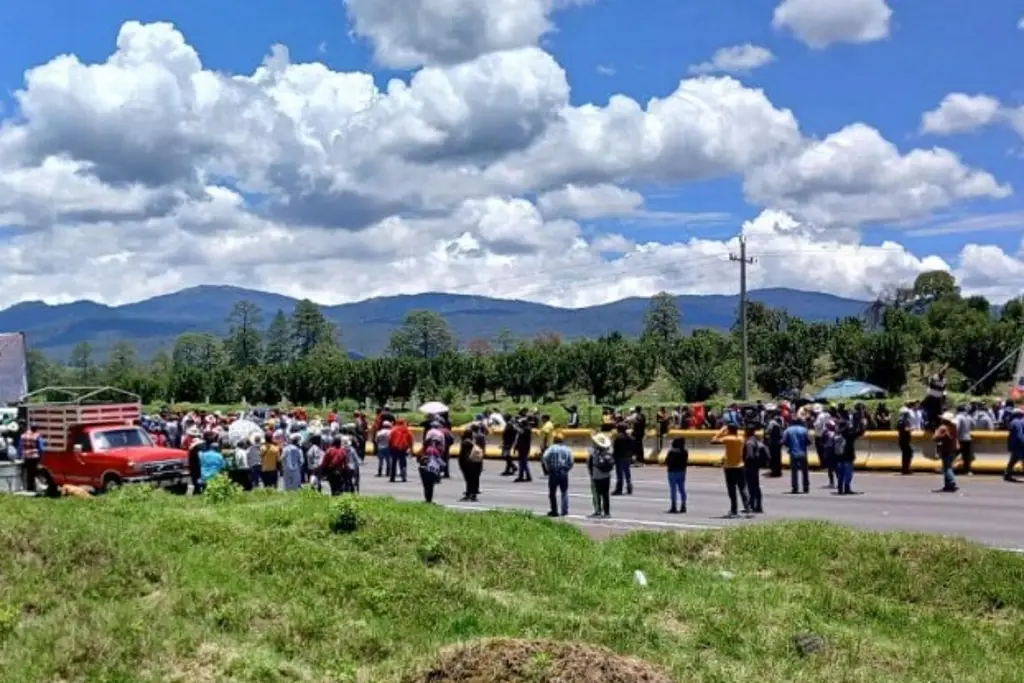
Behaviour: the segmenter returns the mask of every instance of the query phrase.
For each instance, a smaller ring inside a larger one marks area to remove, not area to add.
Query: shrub
[[[336,533],[341,533],[345,534],[354,532],[364,524],[363,512],[360,504],[357,498],[353,496],[347,495],[340,498],[333,507],[331,529]]]
[[[210,502],[215,503],[221,503],[236,500],[243,494],[243,489],[224,474],[219,474],[206,483],[206,487],[203,493],[204,498]]]

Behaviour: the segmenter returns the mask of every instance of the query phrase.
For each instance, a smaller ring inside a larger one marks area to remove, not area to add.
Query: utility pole
[[[740,262],[740,319],[742,352],[741,365],[742,380],[741,389],[741,401],[747,401],[749,394],[748,349],[747,310],[747,266],[754,263],[755,259],[747,257],[745,237],[741,235],[739,239],[740,251],[739,257],[730,253],[730,262]]]

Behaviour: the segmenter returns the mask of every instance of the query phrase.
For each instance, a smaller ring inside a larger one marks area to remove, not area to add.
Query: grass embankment
[[[490,677],[429,679],[421,674],[443,646],[490,636],[580,641],[644,659],[679,681],[836,681],[1019,682],[1021,645],[1024,641],[1024,558],[956,541],[903,535],[876,535],[815,523],[749,527],[729,532],[674,534],[638,533],[594,543],[572,526],[517,513],[468,514],[381,499],[359,500],[355,532],[335,533],[339,502],[314,494],[261,494],[220,502],[129,490],[99,499],[46,501],[0,497],[0,667],[4,681],[262,681],[567,681],[546,676],[553,662],[571,661],[572,655],[524,643],[527,675],[509,679],[510,665],[490,663]],[[818,654],[798,655],[793,640],[806,633],[823,637],[826,649]],[[635,569],[646,572],[648,588],[634,584]],[[606,676],[588,680],[660,680]],[[495,648],[481,647],[478,656],[492,656]]]

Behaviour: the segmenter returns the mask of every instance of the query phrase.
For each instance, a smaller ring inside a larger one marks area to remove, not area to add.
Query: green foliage
[[[365,522],[361,507],[361,499],[355,496],[347,495],[341,497],[332,505],[331,514],[331,529],[334,533],[345,534],[356,532]]]
[[[606,647],[665,667],[671,680],[704,683],[755,680],[765,683],[828,681],[887,683],[1020,681],[1020,647],[1024,639],[1023,558],[952,538],[864,532],[818,522],[764,524],[681,534],[635,532],[596,541],[571,525],[511,512],[458,513],[435,506],[368,497],[358,501],[290,493],[247,495],[214,507],[200,498],[162,496],[132,511],[103,499],[40,501],[0,495],[0,583],[0,665],[5,681],[259,681],[265,683],[347,681],[422,681],[440,649],[485,638],[508,635]],[[803,633],[817,633],[829,643],[824,657],[799,657],[790,642]],[[332,534],[337,508],[352,504],[360,521],[355,533]],[[639,568],[650,582],[640,591],[631,576]],[[595,659],[590,670],[601,681],[602,662]],[[538,673],[549,663],[537,656]]]
[[[97,365],[88,344],[78,345],[67,368],[48,361],[39,352],[29,352],[29,380],[33,390],[46,385],[103,381],[142,395],[145,402],[278,403],[283,400],[302,405],[385,403],[406,407],[414,396],[460,405],[469,394],[479,402],[508,398],[513,402],[556,403],[572,393],[593,396],[598,403],[621,404],[666,374],[675,393],[663,400],[705,401],[712,397],[737,394],[741,384],[739,329],[728,334],[697,329],[687,337],[679,331],[679,312],[672,297],[664,293],[652,298],[639,341],[614,333],[601,338],[566,341],[551,333],[518,340],[506,330],[492,340],[472,339],[461,353],[443,318],[430,311],[412,311],[392,339],[391,352],[385,359],[348,360],[336,343],[340,335],[311,301],[300,302],[290,317],[280,310],[262,332],[260,310],[248,301],[237,304],[226,321],[230,333],[223,341],[211,334],[191,333],[179,337],[171,353],[160,352],[148,364],[139,361],[130,343],[114,343],[104,365]],[[892,289],[872,305],[863,317],[828,323],[808,324],[788,313],[749,301],[747,314],[751,376],[761,390],[773,396],[787,390],[803,391],[822,375],[871,381],[896,394],[906,389],[913,367],[950,365],[951,388],[986,395],[1011,376],[1012,362],[988,372],[1011,354],[1024,338],[1024,298],[1008,302],[997,315],[983,298],[963,298],[948,274],[924,274],[910,287]]]
[[[236,500],[244,493],[244,489],[224,474],[219,474],[207,482],[203,494],[204,500],[215,504],[220,504]]]

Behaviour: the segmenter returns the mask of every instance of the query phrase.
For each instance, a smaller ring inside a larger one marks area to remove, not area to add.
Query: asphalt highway
[[[598,537],[630,530],[688,531],[783,520],[824,520],[869,530],[922,532],[958,536],[1002,549],[1024,552],[1024,484],[1012,484],[995,477],[960,477],[961,490],[954,494],[938,492],[942,483],[940,475],[918,474],[856,473],[853,486],[857,496],[838,496],[824,486],[828,483],[824,474],[812,472],[810,494],[790,495],[788,471],[782,479],[762,479],[765,514],[727,519],[728,503],[722,471],[711,468],[691,468],[687,474],[688,514],[668,515],[668,491],[664,468],[650,465],[633,469],[634,495],[611,498],[611,520],[587,519],[592,510],[590,489],[585,469],[578,465],[570,474],[570,514],[566,519]],[[544,514],[549,510],[546,479],[541,475],[539,465],[533,462],[533,483],[513,483],[512,478],[501,477],[503,462],[486,461],[478,503],[459,503],[465,486],[453,459],[451,478],[444,480],[435,492],[435,502],[458,510],[519,509]],[[362,466],[361,491],[364,495],[389,495],[402,500],[423,500],[417,470],[410,468],[408,483],[390,483],[384,478],[376,478],[376,460],[369,456]]]

